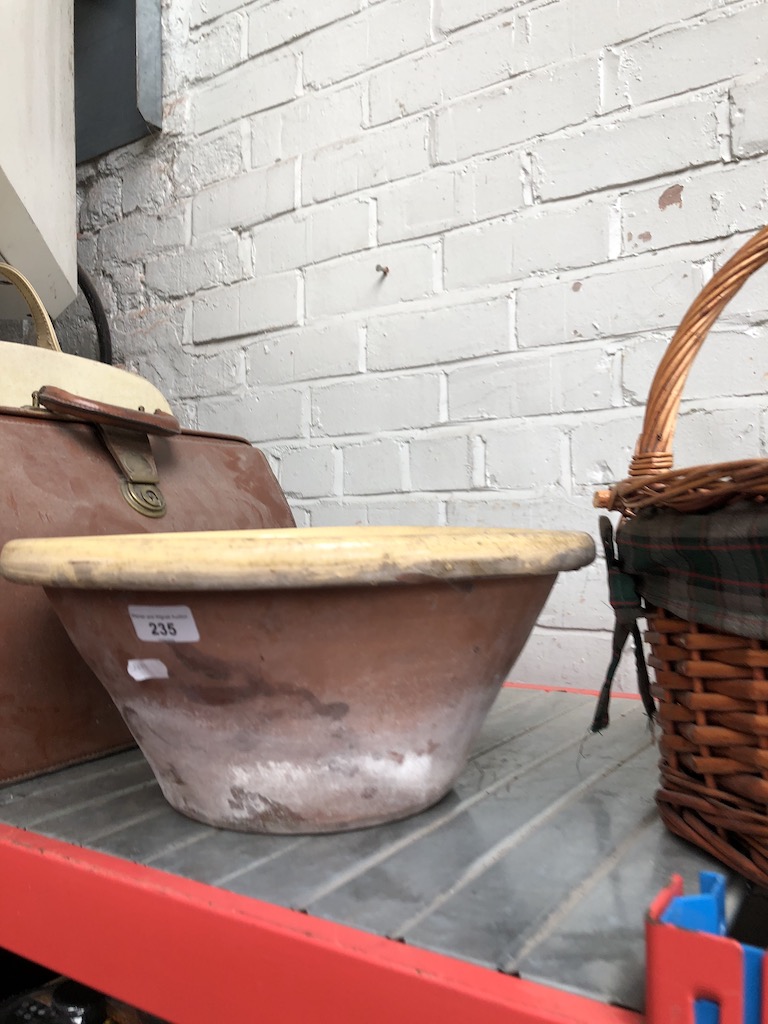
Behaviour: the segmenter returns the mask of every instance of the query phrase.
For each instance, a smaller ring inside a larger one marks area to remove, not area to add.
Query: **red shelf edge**
[[[391,1024],[393,1018],[404,1024],[445,1024],[445,1020],[486,1024],[643,1024],[637,1014],[347,927],[5,825],[0,825],[0,945],[178,1024],[210,1024],[225,1020],[262,1020],[282,1024]]]

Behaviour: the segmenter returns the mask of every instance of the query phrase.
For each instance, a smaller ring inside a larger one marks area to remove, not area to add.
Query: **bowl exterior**
[[[167,800],[180,812],[211,825],[245,831],[284,833],[330,832],[368,826],[410,815],[440,800],[466,764],[468,752],[505,677],[525,643],[555,579],[554,575],[464,581],[241,592],[124,592],[49,588],[47,594],[73,642],[110,694],[148,760]]]

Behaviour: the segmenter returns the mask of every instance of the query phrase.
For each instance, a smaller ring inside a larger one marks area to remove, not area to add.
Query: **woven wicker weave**
[[[656,802],[668,829],[705,849],[753,881],[768,887],[768,642],[719,633],[656,608],[649,618],[648,639],[656,681],[651,691],[657,699],[660,726],[661,780]],[[662,359],[652,382],[643,427],[626,481],[595,495],[596,506],[620,511],[626,518],[652,506],[696,513],[744,500],[764,501],[768,495],[768,459],[755,459],[673,470],[672,443],[681,396],[692,362],[719,314],[752,273],[768,261],[768,227],[753,237],[712,279],[690,307]]]

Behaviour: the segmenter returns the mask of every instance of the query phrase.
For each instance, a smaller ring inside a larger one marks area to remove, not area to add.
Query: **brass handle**
[[[37,346],[55,351],[61,351],[52,322],[40,298],[32,285],[24,275],[14,267],[0,262],[0,275],[13,284],[25,300],[30,310],[35,325]]]
[[[81,396],[74,395],[60,388],[45,385],[36,392],[38,403],[50,412],[76,419],[80,421],[138,431],[146,434],[165,435],[175,435],[181,432],[179,421],[171,414],[158,410],[153,413],[112,405]]]

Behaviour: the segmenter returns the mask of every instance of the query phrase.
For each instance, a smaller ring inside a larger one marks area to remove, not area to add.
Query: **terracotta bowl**
[[[527,639],[559,571],[576,569],[592,561],[595,545],[587,534],[499,529],[353,527],[21,540],[7,543],[0,561],[2,574],[17,582],[43,585],[70,638],[111,695],[153,769],[169,804],[188,816],[219,827],[256,832],[309,833],[359,828],[410,815],[436,802],[451,788],[490,706]]]

